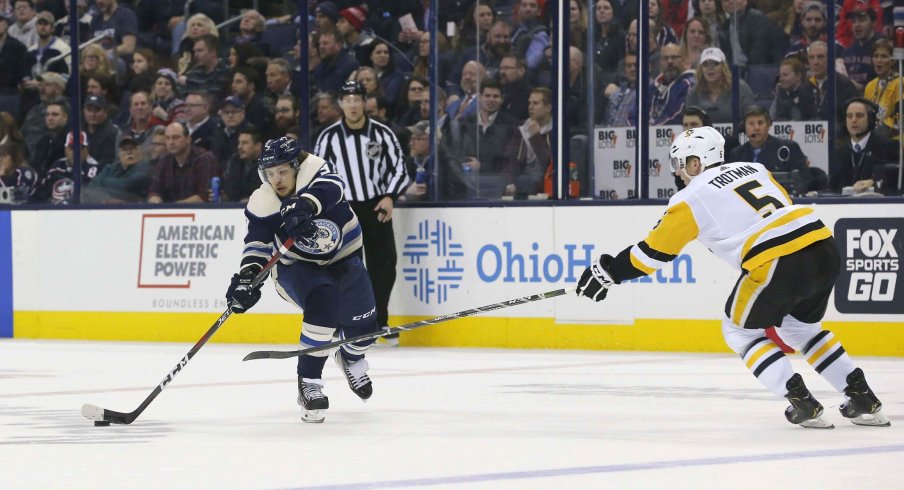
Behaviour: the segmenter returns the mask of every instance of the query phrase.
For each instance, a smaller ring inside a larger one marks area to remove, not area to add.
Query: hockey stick
[[[247,361],[261,359],[282,359],[294,357],[331,349],[350,343],[366,340],[415,329],[477,314],[564,295],[573,292],[574,288],[560,289],[538,294],[522,297],[437,317],[394,327],[385,327],[381,330],[374,332],[336,341],[322,345],[294,351],[256,351],[249,354],[242,360]]]
[[[83,405],[81,412],[83,416],[91,420],[95,421],[95,425],[124,424],[130,424],[140,415],[197,353],[232,314],[231,301],[225,310],[210,328],[159,384],[133,412],[125,413],[109,410],[90,404]],[[278,261],[294,244],[294,240],[290,238],[284,242],[258,274],[252,280],[251,287],[256,288],[264,281],[269,274],[270,270]]]

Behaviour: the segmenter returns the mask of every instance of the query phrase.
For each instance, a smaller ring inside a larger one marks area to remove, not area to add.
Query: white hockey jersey
[[[688,242],[698,239],[716,255],[735,267],[749,271],[775,258],[791,254],[819,241],[831,237],[831,232],[814,214],[811,208],[793,204],[785,190],[774,179],[763,165],[757,163],[735,162],[709,168],[693,179],[686,188],[673,195],[664,216],[644,240],[627,249],[614,260],[611,267],[619,281],[650,274],[675,258]]]

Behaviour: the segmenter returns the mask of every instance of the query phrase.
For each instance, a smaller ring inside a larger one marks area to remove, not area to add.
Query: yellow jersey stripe
[[[770,230],[792,222],[795,220],[812,213],[814,211],[809,208],[802,208],[790,212],[787,214],[775,220],[747,238],[742,249],[740,256],[741,258],[745,257],[761,235]]]
[[[803,235],[772,247],[757,254],[742,263],[742,268],[746,270],[752,270],[769,261],[779,257],[789,255],[819,241],[826,239],[832,236],[831,231],[823,225],[820,229],[814,230]]]
[[[768,279],[772,267],[761,267],[753,270],[743,279],[736,293],[734,307],[732,310],[732,322],[736,325],[743,328],[745,312],[748,310],[750,301],[754,298],[758,289],[764,286]]]

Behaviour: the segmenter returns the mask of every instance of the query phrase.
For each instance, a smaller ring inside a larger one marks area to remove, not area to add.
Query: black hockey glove
[[[297,196],[293,196],[284,200],[280,212],[282,216],[286,230],[290,237],[298,241],[308,242],[316,236],[318,229],[313,220],[313,216],[316,210],[314,203],[309,199]]]
[[[239,314],[243,313],[255,305],[261,297],[260,285],[252,288],[251,284],[259,269],[250,266],[243,269],[232,277],[231,282],[226,294],[227,301],[234,313]]]
[[[585,296],[598,302],[605,299],[609,287],[617,283],[613,278],[607,268],[613,259],[611,255],[603,254],[594,264],[585,269],[578,283],[576,294]]]

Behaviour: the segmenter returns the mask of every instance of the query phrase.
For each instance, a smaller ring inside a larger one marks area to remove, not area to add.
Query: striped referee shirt
[[[403,160],[403,153],[397,137],[387,126],[369,118],[361,129],[355,130],[347,126],[344,119],[326,128],[319,137],[315,146],[314,153],[328,161],[334,162],[346,185],[344,197],[348,202],[361,202],[389,196],[394,200],[403,193],[410,183]]]

